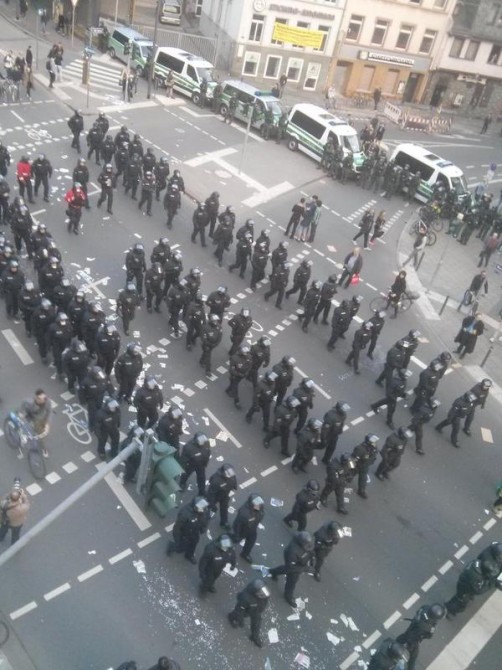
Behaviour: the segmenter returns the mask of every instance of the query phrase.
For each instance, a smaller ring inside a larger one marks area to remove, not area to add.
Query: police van
[[[181,25],[181,5],[179,0],[165,0],[160,3],[159,19],[160,23],[171,25]]]
[[[293,151],[300,150],[315,159],[321,159],[325,145],[330,138],[335,148],[341,145],[345,155],[352,151],[354,168],[357,173],[360,169],[365,158],[360,146],[359,140],[356,130],[343,119],[335,116],[321,107],[312,104],[302,103],[293,106],[289,114],[287,130],[289,149]]]
[[[166,77],[169,71],[172,71],[174,79],[174,90],[192,99],[196,105],[200,103],[200,83],[205,79],[207,83],[207,90],[206,95],[207,99],[212,99],[216,82],[213,77],[213,65],[200,57],[178,48],[170,47],[159,47],[154,57],[154,70],[155,76],[161,79]]]
[[[404,169],[407,165],[413,174],[420,170],[421,180],[415,198],[426,203],[431,197],[435,184],[442,186],[445,191],[454,191],[461,201],[469,195],[468,187],[463,171],[451,162],[442,158],[420,145],[409,143],[404,143],[397,146],[391,156],[391,160]]]
[[[262,91],[258,90],[253,86],[239,80],[227,80],[222,83],[221,101],[219,105],[219,110],[221,114],[225,115],[228,109],[229,101],[233,94],[237,95],[238,103],[235,113],[235,118],[247,124],[249,114],[254,107],[251,126],[261,131],[264,124],[266,111],[271,109],[274,120],[274,124],[277,124],[283,112],[280,102],[270,91]]]
[[[153,43],[152,41],[131,28],[121,26],[113,29],[110,33],[108,39],[108,51],[111,57],[126,63],[130,60],[131,66],[140,76],[148,60],[151,56],[153,49]]]

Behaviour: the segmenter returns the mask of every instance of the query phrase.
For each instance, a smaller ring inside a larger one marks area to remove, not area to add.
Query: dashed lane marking
[[[70,583],[67,582],[47,593],[43,596],[46,601],[49,601],[67,591],[71,589]]]
[[[495,518],[490,518],[483,526],[484,530],[489,531],[497,522]]]
[[[327,392],[314,382],[314,387],[325,399],[330,400],[333,398]],[[306,378],[308,375],[305,374],[300,368],[296,367],[294,368],[302,377]]]
[[[353,652],[345,661],[340,664],[340,670],[348,670],[349,667],[355,662],[356,662],[359,657],[359,653],[357,652]]]
[[[11,329],[3,329],[2,333],[10,346],[11,346],[15,353],[23,364],[26,366],[34,363],[34,361],[28,352]]]
[[[420,596],[418,593],[415,593],[403,603],[403,608],[405,609],[409,609],[419,600]]]
[[[482,538],[483,534],[481,531],[477,531],[469,540],[470,544],[474,545],[475,544]]]
[[[35,601],[31,601],[31,602],[24,606],[16,610],[9,615],[11,620],[13,621],[21,617],[30,612],[38,607],[37,603]]]
[[[103,567],[100,563],[89,570],[85,572],[80,574],[77,578],[79,582],[83,582],[99,573],[103,571]]]
[[[271,474],[277,470],[278,470],[278,466],[274,465],[261,472],[260,475],[261,477],[265,477]]]
[[[445,562],[439,569],[440,574],[444,575],[445,574],[453,567],[453,562],[450,560],[449,560]]]
[[[252,477],[247,480],[241,483],[239,486],[240,489],[244,489],[248,487],[257,482],[257,478],[256,477]]]
[[[108,559],[109,563],[112,565],[122,560],[127,557],[133,553],[131,549],[129,548],[115,555]]]
[[[430,578],[422,585],[421,590],[425,592],[427,592],[438,580],[437,576],[433,576]]]
[[[61,480],[61,476],[55,472],[52,472],[45,476],[46,481],[50,484],[53,484]]]
[[[457,560],[459,560],[468,552],[469,548],[467,545],[463,545],[454,555]]]
[[[159,539],[160,539],[161,536],[159,532],[156,532],[146,538],[142,540],[138,541],[137,545],[140,549],[150,544]]]
[[[401,618],[401,614],[397,609],[384,623],[383,625],[386,630],[390,628],[397,620]]]
[[[369,649],[381,636],[382,635],[380,631],[376,630],[362,643],[362,645],[365,649]]]

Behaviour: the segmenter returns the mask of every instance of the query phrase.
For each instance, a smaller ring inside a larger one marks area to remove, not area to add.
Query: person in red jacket
[[[73,231],[77,236],[79,233],[79,227],[82,211],[82,207],[84,207],[86,203],[86,196],[80,184],[77,181],[70,190],[65,194],[65,200],[68,206],[66,212],[68,219],[68,232]]]
[[[31,179],[32,175],[31,165],[26,156],[22,156],[17,165],[16,174],[19,187],[19,196],[24,197],[26,189],[28,197],[29,203],[34,203],[33,196],[33,188]]]

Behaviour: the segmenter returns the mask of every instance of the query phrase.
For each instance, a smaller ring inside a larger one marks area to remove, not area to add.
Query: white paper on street
[[[268,631],[269,644],[274,644],[278,642],[279,640],[278,634],[276,628],[273,628]]]

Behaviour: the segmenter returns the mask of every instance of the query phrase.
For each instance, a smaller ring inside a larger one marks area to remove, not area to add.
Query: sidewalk
[[[484,268],[477,268],[478,256],[483,242],[473,236],[466,246],[462,245],[454,238],[445,234],[446,225],[444,231],[437,234],[437,243],[433,246],[427,248],[417,274],[410,264],[406,268],[410,288],[422,296],[414,310],[421,309],[425,320],[432,321],[439,348],[453,352],[457,345],[452,342],[460,328],[462,320],[468,313],[468,309],[463,307],[459,313],[457,309],[465,290],[469,287],[472,277]],[[502,263],[502,254],[495,253],[486,269],[489,288],[488,296],[481,298],[480,310],[486,327],[484,335],[478,339],[474,352],[466,356],[461,363],[465,366],[481,366],[485,375],[491,378],[502,387],[502,329],[498,331],[500,323],[498,314],[502,307],[502,274],[498,274],[496,266]],[[404,261],[411,251],[414,239],[408,232],[408,224],[403,230],[398,241],[397,256],[400,265]],[[491,347],[491,351],[487,360],[483,362]]]

